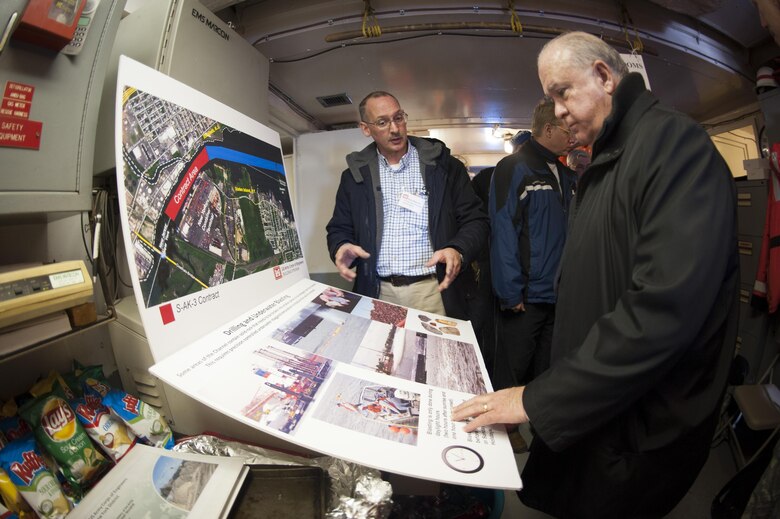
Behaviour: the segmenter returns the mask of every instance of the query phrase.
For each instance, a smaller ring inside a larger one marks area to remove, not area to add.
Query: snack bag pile
[[[77,364],[73,371],[63,375],[53,372],[33,385],[27,393],[4,402],[0,408],[0,519],[14,518],[31,519],[38,517],[55,519],[65,517],[103,476],[117,462],[138,442],[168,450],[173,447],[173,433],[158,411],[137,398],[109,385],[105,379],[100,366],[84,367]]]

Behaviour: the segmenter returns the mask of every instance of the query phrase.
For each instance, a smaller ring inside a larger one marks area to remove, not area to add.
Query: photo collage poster
[[[506,431],[499,425],[464,434],[462,424],[450,420],[452,407],[476,394],[492,390],[471,323],[378,301],[310,280],[300,247],[281,160],[279,134],[162,74],[122,56],[117,89],[117,163],[123,224],[129,260],[134,264],[133,282],[146,331],[158,362],[150,371],[171,386],[229,417],[305,448],[389,472],[444,482],[494,488],[518,488],[522,486]]]

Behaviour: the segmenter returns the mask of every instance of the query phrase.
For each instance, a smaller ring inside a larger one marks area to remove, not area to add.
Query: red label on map
[[[204,148],[194,160],[191,165],[182,178],[167,206],[164,212],[171,220],[175,220],[195,180],[199,174],[201,169],[209,160],[207,152]]]
[[[160,312],[162,320],[164,325],[166,325],[175,320],[173,309],[171,304],[167,304],[160,307]]]

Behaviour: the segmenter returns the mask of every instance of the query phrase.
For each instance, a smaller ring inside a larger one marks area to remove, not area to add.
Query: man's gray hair
[[[561,48],[565,48],[570,51],[569,58],[572,65],[579,69],[589,68],[597,59],[605,62],[619,81],[629,72],[625,63],[616,50],[598,37],[588,33],[577,31],[575,32],[568,32],[558,36],[547,43],[539,53],[538,60],[539,62],[546,51]]]

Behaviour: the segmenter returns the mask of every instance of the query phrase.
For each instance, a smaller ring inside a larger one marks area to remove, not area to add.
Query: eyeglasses
[[[390,127],[390,123],[395,123],[397,127],[406,124],[408,114],[404,112],[399,112],[392,117],[392,119],[387,119],[381,118],[374,122],[363,121],[366,123],[374,126],[380,130],[384,130]]]
[[[558,128],[570,136],[571,134],[571,130],[557,125],[552,125],[557,128]]]

